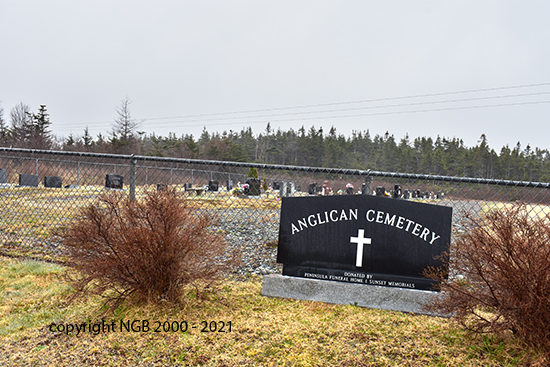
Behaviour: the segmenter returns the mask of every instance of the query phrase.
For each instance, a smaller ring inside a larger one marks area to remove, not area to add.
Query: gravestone
[[[280,182],[278,181],[273,181],[272,185],[272,189],[275,190],[280,190]]]
[[[393,309],[408,312],[424,313],[420,306],[438,294],[431,291],[437,282],[424,276],[424,270],[428,267],[440,267],[444,266],[438,257],[449,250],[451,227],[452,208],[390,198],[365,195],[363,196],[309,197],[282,198],[282,202],[277,262],[283,264],[282,276],[264,278],[265,289],[262,294],[270,296],[320,300],[333,303],[355,303],[367,307]],[[350,292],[356,294],[355,301],[350,301]],[[312,296],[313,289],[317,289]]]
[[[208,186],[208,191],[212,191],[217,192],[219,188],[219,182],[217,181],[209,181]]]
[[[248,195],[253,196],[260,196],[261,194],[261,183],[259,179],[250,178],[245,181],[249,185],[248,190]]]
[[[6,184],[7,182],[8,174],[7,169],[0,169],[0,184]]]
[[[403,194],[402,191],[401,185],[395,185],[394,188],[393,194],[393,198],[401,198]]]
[[[19,174],[19,186],[38,187],[38,184],[39,180],[38,175],[26,174]]]
[[[294,182],[288,182],[287,188],[287,192],[286,196],[294,196],[295,192],[295,186]]]
[[[365,183],[362,183],[361,190],[361,194],[364,195],[370,195],[370,190],[369,186]]]
[[[62,178],[57,176],[46,176],[45,175],[43,185],[44,183],[44,187],[53,188],[62,188]]]
[[[284,197],[287,196],[288,188],[287,183],[286,181],[282,181],[280,182],[279,183],[279,195],[280,197]]]
[[[403,192],[403,198],[405,199],[409,199],[410,197],[410,191],[407,189],[406,188]]]
[[[233,189],[233,181],[231,180],[227,180],[226,185],[227,183],[227,191],[229,191]]]
[[[157,191],[166,191],[168,187],[168,185],[164,183],[157,183]]]
[[[190,183],[184,183],[184,187],[185,191],[186,191],[192,188],[192,184]]]
[[[311,195],[316,195],[317,193],[317,183],[310,183],[308,186],[308,194]]]
[[[107,174],[105,180],[105,186],[106,188],[119,189],[123,189],[123,176],[115,174]]]
[[[346,194],[349,195],[353,195],[353,187],[346,187]]]
[[[378,186],[376,189],[376,196],[383,196],[381,197],[385,196],[385,187],[381,186]]]

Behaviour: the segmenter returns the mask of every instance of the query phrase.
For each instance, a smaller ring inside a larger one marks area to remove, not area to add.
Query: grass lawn
[[[169,305],[157,306],[145,305],[119,309],[101,316],[100,311],[102,300],[96,297],[85,297],[67,305],[66,299],[74,292],[64,279],[65,268],[48,263],[0,257],[0,366],[111,366],[326,366],[521,366],[529,357],[532,362],[543,358],[534,351],[528,358],[525,346],[514,338],[500,339],[492,335],[477,336],[466,333],[448,319],[404,314],[396,312],[366,309],[350,305],[330,305],[318,302],[275,299],[261,296],[261,278],[252,278],[247,281],[225,281],[204,299],[189,297],[179,306]],[[86,324],[86,331],[66,333],[68,325]],[[98,332],[102,316],[105,332]],[[182,327],[187,331],[173,331]]]

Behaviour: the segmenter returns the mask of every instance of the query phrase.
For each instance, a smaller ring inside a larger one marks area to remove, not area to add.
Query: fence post
[[[130,160],[131,160],[130,165],[130,174],[129,191],[130,199],[131,201],[135,200],[136,179],[136,165],[137,161],[134,159],[134,155],[132,153]]]
[[[366,178],[365,176],[365,181],[362,192],[363,195],[370,195],[372,191],[372,183],[373,179],[368,172]]]

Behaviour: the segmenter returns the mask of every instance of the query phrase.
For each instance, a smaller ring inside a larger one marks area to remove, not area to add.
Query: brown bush
[[[92,292],[108,296],[114,306],[126,299],[136,302],[167,300],[173,302],[180,302],[185,285],[194,285],[197,290],[199,281],[206,281],[200,284],[211,285],[220,273],[230,267],[234,258],[226,249],[224,238],[208,231],[210,220],[204,216],[197,215],[190,209],[186,207],[186,202],[174,190],[165,190],[157,192],[149,192],[142,199],[131,201],[122,193],[113,193],[100,196],[94,203],[82,209],[78,220],[69,228],[59,234],[69,253],[69,264],[78,270],[80,275],[78,279],[72,279],[78,292]]]
[[[510,208],[491,212],[479,218],[467,214],[464,224],[466,230],[453,244],[448,263],[450,271],[449,278],[445,279],[446,274],[434,272],[430,274],[441,282],[442,298],[430,307],[445,313],[451,313],[466,327],[477,332],[490,331],[494,332],[511,331],[531,345],[536,345],[550,351],[550,215],[545,217],[536,217],[528,212],[525,205],[517,204]]]

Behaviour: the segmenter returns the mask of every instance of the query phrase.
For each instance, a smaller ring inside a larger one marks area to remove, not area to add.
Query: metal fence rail
[[[201,213],[207,213],[215,219],[215,223],[227,230],[252,229],[254,236],[244,235],[244,240],[269,243],[277,241],[281,196],[378,194],[398,198],[454,207],[453,222],[457,224],[463,211],[478,213],[501,208],[515,201],[528,202],[532,215],[544,215],[550,213],[550,183],[544,183],[357,170],[275,165],[156,157],[0,148],[0,246],[15,245],[33,247],[56,246],[50,239],[54,230],[71,222],[78,215],[79,209],[93,201],[99,194],[114,190],[123,190],[136,200],[148,190],[155,190],[164,185],[169,185],[185,193],[191,206]]]

